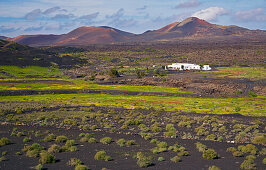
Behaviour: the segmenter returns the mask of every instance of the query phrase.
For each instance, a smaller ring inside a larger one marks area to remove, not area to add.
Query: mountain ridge
[[[93,26],[85,26],[77,28],[73,30],[68,33],[59,35],[50,34],[32,35],[22,35],[12,38],[5,38],[9,41],[12,41],[31,46],[84,46],[92,44],[106,44],[138,42],[157,42],[166,41],[171,42],[178,41],[183,39],[214,38],[220,37],[222,38],[227,37],[228,39],[236,37],[248,37],[253,38],[252,36],[258,37],[261,36],[266,37],[266,31],[262,30],[249,30],[249,29],[233,25],[226,26],[220,25],[212,24],[204,20],[194,17],[190,17],[180,22],[175,22],[165,26],[156,30],[150,30],[145,32],[141,34],[135,34],[110,27],[106,26],[101,26],[97,27]]]

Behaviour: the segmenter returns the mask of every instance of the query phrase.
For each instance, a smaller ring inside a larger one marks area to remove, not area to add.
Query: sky
[[[81,26],[107,26],[116,28],[121,30],[138,34],[142,33],[148,30],[154,30],[174,22],[183,20],[192,16],[200,18],[214,24],[225,25],[235,25],[251,29],[257,29],[266,30],[266,0],[0,0],[0,36],[14,37],[19,35],[40,34],[60,34],[67,33]]]

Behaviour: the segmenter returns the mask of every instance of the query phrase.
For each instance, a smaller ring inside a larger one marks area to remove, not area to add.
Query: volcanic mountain
[[[147,41],[152,41],[157,40],[161,41],[163,40],[168,41],[172,41],[176,39],[189,38],[205,38],[212,37],[237,36],[253,34],[264,32],[266,35],[266,31],[254,31],[244,28],[232,25],[228,26],[224,26],[220,25],[212,24],[204,20],[199,19],[195,17],[190,17],[181,22],[175,22],[159,29],[157,30],[152,31],[148,31],[139,36],[138,38]]]
[[[114,28],[108,27],[102,26],[104,27],[80,27],[66,34],[58,35],[23,35],[13,38],[5,39],[10,41],[14,41],[18,43],[25,44],[31,46],[81,46],[91,44],[108,44],[117,42],[121,42],[128,41],[130,38],[135,36],[134,34],[122,31]]]
[[[266,36],[266,31],[258,30],[251,30],[233,25],[227,26],[212,24],[204,20],[194,17],[190,17],[181,22],[175,22],[159,29],[151,31],[147,31],[142,34],[138,34],[138,35],[122,31],[114,28],[108,27],[81,27],[74,30],[66,34],[58,35],[24,35],[13,38],[6,39],[10,41],[13,41],[31,46],[85,46],[91,44],[106,44],[126,42],[163,42],[161,41],[172,42],[181,41],[187,39],[193,40],[198,39],[217,39],[221,38],[223,39],[230,40],[236,38],[255,39],[264,39]]]

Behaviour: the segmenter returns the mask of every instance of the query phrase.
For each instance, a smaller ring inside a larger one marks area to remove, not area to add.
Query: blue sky
[[[154,30],[176,21],[181,21],[188,17],[195,16],[215,24],[226,25],[236,25],[251,29],[259,29],[266,30],[266,0],[0,0],[0,35],[12,37],[24,34],[59,34],[66,33],[81,26],[108,26],[117,28],[126,31],[136,33],[142,33],[148,30]]]

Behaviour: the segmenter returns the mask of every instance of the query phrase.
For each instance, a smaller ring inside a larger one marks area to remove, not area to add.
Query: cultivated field
[[[242,45],[242,51],[237,44],[232,46],[218,45],[214,48],[198,45],[193,47],[191,51],[184,44],[175,48],[171,45],[130,47],[126,46],[88,47],[74,53],[66,52],[61,48],[44,48],[51,52],[57,52],[60,57],[68,56],[86,59],[86,64],[66,69],[59,66],[44,67],[34,66],[22,67],[12,66],[0,66],[0,154],[0,169],[87,169],[137,169],[141,168],[154,169],[262,169],[266,169],[266,137],[265,132],[266,114],[265,101],[266,97],[265,80],[265,68],[261,64],[265,57],[265,46],[258,44],[256,50],[253,43]],[[210,63],[213,71],[168,71],[160,67],[177,61],[181,62]],[[256,52],[256,58],[249,57]]]

